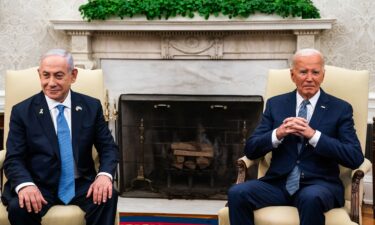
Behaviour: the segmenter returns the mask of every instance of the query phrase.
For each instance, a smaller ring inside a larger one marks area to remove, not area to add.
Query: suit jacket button
[[[299,164],[300,162],[300,160],[297,160],[296,163]]]

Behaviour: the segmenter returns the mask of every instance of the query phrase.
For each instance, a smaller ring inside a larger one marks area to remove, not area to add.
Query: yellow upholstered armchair
[[[39,76],[37,72],[37,67],[33,67],[25,70],[13,71],[7,71],[5,79],[5,102],[4,135],[4,140],[6,141],[8,135],[9,127],[10,113],[13,105],[41,91]],[[72,90],[100,99],[103,104],[105,94],[103,76],[102,70],[88,70],[78,69],[78,76],[76,81],[72,86]],[[60,205],[58,206],[53,206],[42,219],[42,225],[85,225],[84,212],[77,206],[66,206]],[[0,201],[0,225],[10,225],[8,218],[8,214],[4,205]],[[2,168],[5,157],[6,150],[0,150],[0,168]],[[97,158],[96,150],[93,150],[93,158]],[[118,215],[117,213],[116,224],[118,224]],[[5,178],[3,176],[2,184],[3,186]],[[98,159],[94,161],[98,164]]]
[[[368,98],[368,84],[369,76],[368,71],[356,71],[330,66],[326,66],[325,78],[322,87],[325,91],[349,102],[353,107],[354,113],[353,117],[358,137],[363,151],[365,150],[365,144],[367,124]],[[350,225],[361,224],[361,210],[363,195],[363,177],[371,168],[371,162],[365,158],[364,163],[356,170],[352,170],[344,167],[340,167],[340,176],[345,188],[345,207],[333,209],[325,213],[326,221],[326,225]],[[267,207],[254,211],[254,221],[256,225],[299,225],[298,211],[295,207],[283,206]],[[265,98],[267,99],[273,96],[293,90],[295,86],[290,77],[289,69],[281,70],[270,70],[267,83],[267,88]],[[263,158],[253,161],[243,157],[238,160],[238,172],[237,183],[244,182],[247,168],[254,164],[258,163],[258,178],[264,176],[269,166],[272,156],[271,152]],[[228,208],[226,207],[219,210],[219,225],[229,225]]]

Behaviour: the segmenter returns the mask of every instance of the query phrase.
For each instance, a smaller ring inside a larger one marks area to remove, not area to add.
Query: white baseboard
[[[5,90],[0,90],[0,113],[3,113],[4,112],[5,98]]]
[[[375,92],[370,92],[368,96],[368,123],[373,123],[373,119],[375,115]]]
[[[363,179],[364,187],[364,196],[363,200],[365,204],[369,204],[372,205],[373,203],[373,190],[372,177],[372,173],[371,171],[365,175]]]

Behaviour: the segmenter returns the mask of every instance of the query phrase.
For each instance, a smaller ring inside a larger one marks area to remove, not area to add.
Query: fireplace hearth
[[[181,95],[122,94],[119,101],[118,137],[121,155],[120,166],[120,194],[125,197],[142,197],[183,198],[226,199],[226,192],[230,185],[235,182],[236,160],[243,155],[243,146],[246,139],[254,129],[260,118],[263,107],[263,100],[261,96]]]

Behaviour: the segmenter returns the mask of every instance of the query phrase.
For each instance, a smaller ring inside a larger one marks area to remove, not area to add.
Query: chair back
[[[348,102],[353,106],[353,116],[354,124],[363,152],[365,151],[368,107],[368,94],[369,72],[365,70],[359,71],[352,70],[326,65],[325,68],[325,77],[321,86],[324,91]],[[285,93],[295,89],[296,85],[292,82],[289,69],[269,70],[267,85],[265,96],[265,100],[273,96]],[[345,189],[345,199],[350,201],[351,189],[351,174],[352,170],[344,167],[340,166],[340,177],[343,182]],[[260,161],[258,169],[258,177],[264,176],[268,168],[272,157],[272,153],[269,153]]]
[[[18,103],[27,98],[41,91],[41,87],[38,72],[38,67],[33,67],[28,69],[15,71],[13,70],[7,70],[5,77],[5,91],[4,124],[4,147],[6,142],[9,130],[10,114],[13,106]],[[78,69],[78,75],[75,83],[72,84],[72,90],[78,92],[100,99],[103,105],[105,95],[104,86],[104,82],[102,70],[92,70]]]

